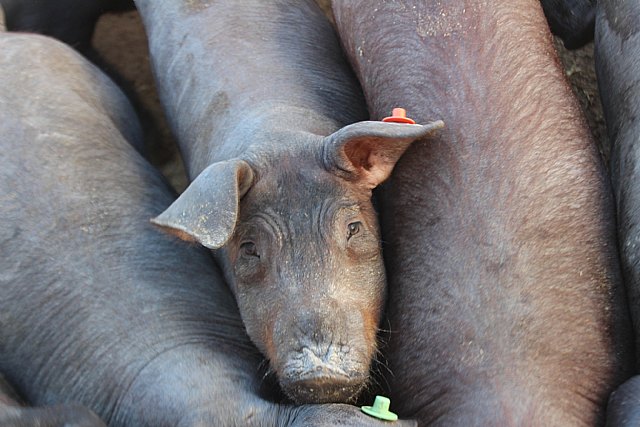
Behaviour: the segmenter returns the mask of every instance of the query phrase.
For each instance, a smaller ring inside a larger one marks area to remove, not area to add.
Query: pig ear
[[[195,241],[210,249],[217,249],[224,245],[232,235],[234,231],[238,215],[240,198],[246,193],[253,183],[253,171],[247,163],[237,159],[212,164],[207,167],[164,212],[151,220],[151,222],[164,228],[169,232],[176,235],[184,240]]]
[[[412,142],[444,126],[442,120],[423,125],[392,123],[372,121],[365,121],[346,126],[324,139],[324,146],[323,159],[328,170],[348,179],[360,181],[371,190],[388,178],[396,163]]]

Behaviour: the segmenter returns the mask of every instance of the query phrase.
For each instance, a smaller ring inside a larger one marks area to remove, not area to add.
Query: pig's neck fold
[[[244,156],[248,151],[258,151],[263,148],[278,146],[286,151],[292,142],[299,141],[301,134],[328,135],[337,130],[342,124],[312,109],[273,102],[264,102],[249,109],[236,108],[219,117],[202,117],[203,122],[212,121],[212,132],[198,133],[185,128],[183,133],[190,142],[180,145],[190,177],[194,178],[211,163]]]

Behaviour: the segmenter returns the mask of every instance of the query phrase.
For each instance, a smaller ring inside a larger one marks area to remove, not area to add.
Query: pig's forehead
[[[343,200],[349,200],[353,203],[367,203],[370,199],[370,192],[363,191],[361,187],[330,171],[325,166],[322,159],[322,148],[323,138],[315,135],[305,136],[308,141],[298,141],[289,145],[255,151],[248,156],[247,160],[254,170],[255,180],[247,196],[251,199],[262,203],[294,206],[315,205],[328,199]]]
[[[273,169],[267,173],[261,173],[248,194],[251,199],[259,200],[263,203],[270,204],[297,206],[308,204],[313,205],[326,200],[333,200],[354,199],[350,191],[347,182],[325,170],[320,168],[311,169],[295,167],[282,167]]]
[[[360,206],[346,199],[319,199],[315,203],[307,201],[303,204],[288,203],[284,200],[271,200],[266,203],[256,203],[241,209],[241,221],[246,228],[260,224],[260,228],[266,227],[275,235],[282,236],[297,236],[319,233],[323,235],[337,224],[360,216],[362,212]]]
[[[371,221],[375,220],[374,211],[369,197],[360,195],[346,189],[346,181],[326,171],[322,174],[316,174],[299,171],[288,171],[275,177],[267,178],[262,182],[256,182],[241,203],[240,215],[245,220],[261,218],[268,217],[271,224],[277,224],[276,228],[282,233],[295,235],[304,234],[311,229],[321,233],[332,227],[338,222],[363,216]]]

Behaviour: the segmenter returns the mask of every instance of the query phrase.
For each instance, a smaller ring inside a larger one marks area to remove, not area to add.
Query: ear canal
[[[324,145],[323,160],[327,169],[350,180],[358,181],[370,189],[374,188],[388,178],[396,163],[412,142],[428,135],[436,130],[444,127],[444,123],[440,120],[425,125],[403,124],[372,121],[365,121],[346,126],[324,139]]]
[[[216,249],[222,247],[230,238],[233,234],[238,216],[240,199],[249,189],[253,182],[254,174],[250,166],[244,161],[236,159],[212,164],[202,171],[180,196],[163,212],[150,221],[184,240],[195,241],[210,249]]]

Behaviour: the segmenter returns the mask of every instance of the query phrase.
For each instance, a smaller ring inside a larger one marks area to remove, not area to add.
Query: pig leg
[[[104,423],[92,412],[88,409],[79,405],[61,405],[46,407],[35,408],[23,407],[17,401],[18,399],[14,391],[9,385],[4,378],[0,375],[0,426],[7,427],[62,427],[66,426],[83,427],[106,427]]]
[[[607,418],[606,427],[631,427],[640,425],[640,376],[634,376],[612,393],[609,399],[607,410]]]

